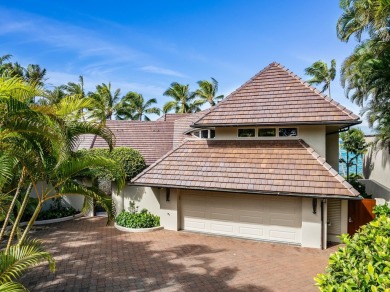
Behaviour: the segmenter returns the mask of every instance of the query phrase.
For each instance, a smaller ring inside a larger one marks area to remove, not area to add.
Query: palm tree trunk
[[[43,203],[44,202],[40,201],[37,206],[30,220],[23,233],[21,238],[20,239],[18,243],[19,246],[23,244],[23,243],[26,239],[28,235],[28,234],[36,220],[42,208]]]
[[[330,98],[331,96],[331,86],[329,81],[328,86],[328,92]]]
[[[26,172],[26,170],[24,166],[21,173],[21,175],[20,180],[19,180],[16,192],[10,206],[4,221],[3,226],[0,232],[0,243],[4,235],[10,218],[16,204],[18,198],[21,191],[22,186],[25,178]]]
[[[18,213],[18,215],[13,225],[13,227],[10,235],[8,241],[5,253],[7,254],[8,253],[12,243],[14,237],[20,222],[23,214],[28,202],[32,188],[32,183],[30,183],[25,194],[22,204]]]

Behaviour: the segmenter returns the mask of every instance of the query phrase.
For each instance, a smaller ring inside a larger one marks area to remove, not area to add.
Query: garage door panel
[[[294,231],[286,231],[274,230],[270,230],[270,238],[271,240],[280,241],[296,241],[296,232]]]
[[[217,211],[210,211],[210,219],[223,220],[229,221],[233,221],[234,219],[233,211],[228,209],[220,209]]]
[[[233,234],[234,230],[234,226],[231,224],[225,223],[227,224],[221,223],[210,223],[211,231],[215,231],[217,232]]]
[[[283,242],[295,243],[299,244],[301,240],[301,199],[297,198],[292,198],[265,196],[261,196],[242,194],[232,194],[224,195],[220,193],[195,191],[187,191],[182,193],[182,229],[208,233],[241,237],[262,240],[267,240]]]
[[[254,216],[242,215],[238,215],[239,221],[241,223],[249,223],[260,224],[264,224],[266,223],[263,217],[261,216]]]

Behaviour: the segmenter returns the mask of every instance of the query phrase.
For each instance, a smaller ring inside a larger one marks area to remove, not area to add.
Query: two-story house
[[[135,200],[142,208],[146,208],[160,216],[162,227],[171,230],[183,230],[299,245],[304,247],[325,248],[327,241],[337,241],[336,236],[347,232],[348,212],[348,200],[360,199],[358,192],[338,174],[339,144],[339,131],[359,123],[359,118],[340,104],[318,92],[280,64],[272,63],[214,107],[199,113],[180,118],[172,116],[172,134],[166,134],[172,142],[172,149],[132,180],[122,196],[113,196],[119,211],[126,206],[127,200]]]

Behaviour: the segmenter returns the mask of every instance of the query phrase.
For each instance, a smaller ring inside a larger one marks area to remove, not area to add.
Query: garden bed
[[[116,223],[114,225],[116,229],[121,230],[119,231],[130,232],[137,233],[148,232],[152,232],[156,231],[161,230],[165,227],[161,226],[160,226],[148,228],[129,228],[121,226]]]

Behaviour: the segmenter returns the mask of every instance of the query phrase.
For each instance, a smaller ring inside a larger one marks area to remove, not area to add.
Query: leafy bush
[[[140,152],[136,150],[129,147],[120,147],[114,148],[111,152],[107,149],[95,148],[88,150],[81,150],[77,151],[76,155],[82,156],[87,155],[103,157],[115,160],[122,166],[125,172],[126,176],[126,180],[130,180],[140,173],[146,167],[144,159]],[[112,179],[103,168],[97,175],[99,178]]]
[[[380,216],[373,221],[362,227],[359,232],[352,237],[348,235],[342,235],[342,240],[346,245],[330,256],[329,264],[326,269],[326,273],[317,275],[315,279],[321,291],[326,291],[330,292],[335,291],[390,291],[390,217],[386,216]]]
[[[76,214],[79,213],[77,210],[70,206],[66,207],[62,205],[62,198],[57,198],[53,200],[52,199],[52,204],[49,208],[49,209],[41,211],[38,216],[37,220],[45,220],[56,219],[71,216]],[[22,221],[29,221],[34,212],[35,209],[38,203],[38,199],[34,198],[29,198],[29,202],[22,217]]]
[[[152,214],[145,209],[144,209],[140,212],[130,212],[123,210],[117,217],[115,221],[118,225],[123,227],[130,228],[149,228],[156,227],[160,226],[160,217]]]
[[[349,177],[348,181],[360,194],[363,198],[372,198],[370,197],[372,196],[367,194],[365,185],[358,181],[358,179],[362,179],[362,177],[358,175],[354,174],[351,174]]]
[[[382,216],[386,216],[390,217],[390,208],[388,204],[387,203],[383,205],[378,205],[374,207],[373,212],[377,217]]]

